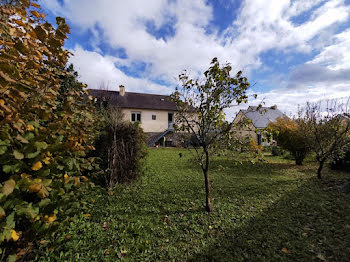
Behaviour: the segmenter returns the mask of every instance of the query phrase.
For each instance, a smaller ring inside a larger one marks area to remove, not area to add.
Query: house
[[[278,109],[276,105],[269,107],[265,107],[249,106],[248,109],[239,111],[234,120],[236,126],[235,130],[236,129],[241,137],[251,137],[260,145],[266,146],[270,144],[270,138],[265,135],[263,131],[268,125],[270,122],[274,122],[278,118],[285,115]]]
[[[100,100],[107,101],[109,105],[118,108],[120,108],[123,114],[124,120],[139,123],[146,135],[147,139],[147,144],[150,146],[158,145],[168,146],[172,146],[176,145],[174,129],[173,127],[174,123],[174,118],[176,110],[176,106],[174,102],[170,101],[170,97],[165,95],[160,95],[140,93],[128,92],[125,91],[125,87],[121,85],[119,91],[95,90],[90,88],[90,94]]]

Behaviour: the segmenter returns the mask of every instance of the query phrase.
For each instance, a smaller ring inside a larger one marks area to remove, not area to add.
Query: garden
[[[97,186],[83,192],[79,201],[82,205],[77,213],[65,221],[53,235],[42,240],[32,259],[40,261],[113,261],[120,259],[127,261],[294,261],[346,261],[350,254],[350,208],[349,204],[350,194],[344,192],[345,182],[349,180],[348,174],[327,169],[323,180],[318,180],[314,174],[318,164],[307,159],[303,166],[296,166],[291,160],[266,154],[266,162],[251,163],[244,154],[238,154],[234,157],[215,157],[212,161],[212,200],[214,209],[210,214],[204,211],[205,193],[203,189],[203,176],[200,168],[193,165],[191,154],[187,150],[171,148],[149,149],[143,178],[130,186],[116,186],[113,195],[107,194],[105,190]],[[180,153],[184,154],[182,158],[178,158]]]

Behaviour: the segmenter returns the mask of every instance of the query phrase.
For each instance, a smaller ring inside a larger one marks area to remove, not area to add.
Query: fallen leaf
[[[315,256],[319,259],[323,261],[326,261],[325,257],[320,253],[317,254],[319,255]]]
[[[281,251],[287,254],[291,253],[290,252],[288,249],[284,248],[282,248]]]
[[[83,216],[87,218],[91,216],[90,214],[83,214]]]

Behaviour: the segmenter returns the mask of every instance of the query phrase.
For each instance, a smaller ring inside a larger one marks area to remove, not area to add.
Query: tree
[[[94,108],[90,97],[84,89],[85,85],[78,82],[72,68],[66,68],[66,64],[69,57],[69,51],[63,48],[69,29],[64,18],[57,17],[55,27],[45,20],[45,15],[40,12],[40,6],[33,1],[25,0],[9,1],[0,7],[1,12],[0,19],[0,178],[0,244],[17,240],[19,231],[23,232],[22,236],[27,235],[32,235],[56,223],[55,219],[64,216],[64,206],[60,205],[68,202],[71,196],[71,190],[87,178],[82,176],[83,171],[91,168],[91,162],[86,158],[86,154],[92,147],[94,139]]]
[[[304,121],[301,117],[295,119],[291,119],[286,116],[279,118],[274,122],[270,122],[267,129],[273,136],[279,146],[284,149],[288,151],[292,154],[295,159],[296,165],[302,165],[303,161],[307,154],[311,151],[310,138],[308,127]]]
[[[188,149],[193,153],[203,172],[205,182],[206,202],[206,211],[210,212],[212,209],[210,199],[210,181],[209,177],[210,159],[211,153],[217,149],[218,145],[225,138],[231,138],[233,123],[225,121],[225,114],[224,110],[240,103],[247,102],[248,98],[246,91],[249,86],[247,78],[242,76],[242,72],[240,70],[233,78],[230,74],[232,68],[228,63],[221,66],[216,58],[214,58],[208,70],[204,72],[204,79],[190,79],[186,71],[179,75],[179,79],[181,86],[176,88],[175,92],[171,96],[173,101],[176,103],[178,112],[175,118],[175,126],[176,130],[190,133],[195,137],[199,144],[199,148],[195,147]]]
[[[320,180],[322,177],[322,170],[326,161],[334,157],[343,151],[346,146],[350,144],[350,130],[349,107],[349,99],[345,102],[340,100],[330,100],[316,103],[308,103],[306,107],[305,120],[310,127],[312,138],[311,147],[316,156],[316,160],[318,161],[319,165],[317,172],[317,176]]]

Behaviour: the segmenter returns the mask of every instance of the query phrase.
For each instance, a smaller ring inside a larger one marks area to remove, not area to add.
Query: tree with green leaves
[[[177,107],[177,113],[175,119],[175,127],[177,131],[189,133],[194,136],[200,147],[187,147],[193,153],[203,172],[205,182],[206,202],[206,211],[211,212],[212,208],[210,198],[210,181],[209,174],[211,154],[219,147],[220,142],[224,141],[228,142],[233,135],[233,129],[234,123],[225,120],[225,110],[235,105],[242,103],[246,103],[248,100],[247,90],[250,86],[246,77],[242,76],[241,70],[235,76],[231,76],[232,66],[228,63],[221,66],[218,60],[214,57],[208,70],[204,72],[204,79],[191,79],[186,71],[179,75],[179,80],[181,84],[171,96]]]
[[[93,148],[95,122],[93,101],[84,89],[85,85],[78,82],[72,68],[66,68],[70,52],[63,47],[70,30],[64,18],[56,17],[56,27],[47,22],[38,4],[29,0],[19,0],[17,5],[10,1],[0,6],[0,134],[0,245],[12,243],[26,235],[34,235],[47,229],[65,215],[64,206],[72,196],[71,191],[87,178],[82,176],[83,172],[91,167],[91,162],[86,156],[86,152]]]

